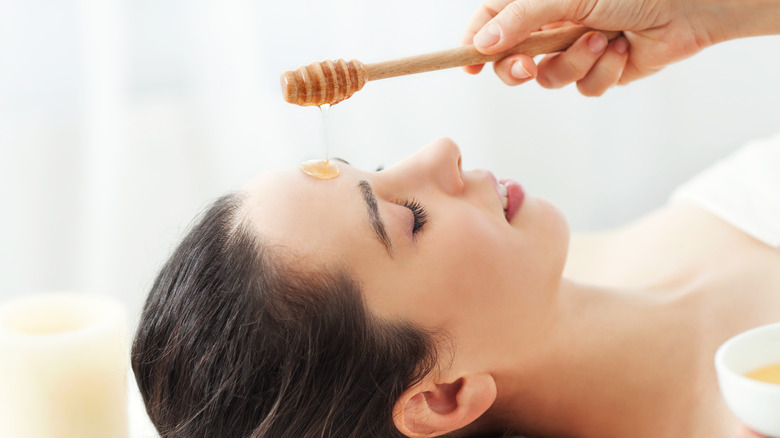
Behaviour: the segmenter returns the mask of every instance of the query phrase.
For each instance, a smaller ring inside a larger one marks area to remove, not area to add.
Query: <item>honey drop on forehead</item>
[[[327,160],[310,160],[301,163],[300,168],[301,171],[308,175],[321,180],[333,179],[339,175],[340,171],[339,167],[334,163]]]

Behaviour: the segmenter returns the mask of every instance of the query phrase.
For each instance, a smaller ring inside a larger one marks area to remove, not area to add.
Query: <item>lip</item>
[[[501,194],[500,196],[499,182],[492,172],[486,170],[485,172],[492,183],[494,187],[500,203],[502,203]]]
[[[519,210],[524,200],[525,194],[521,185],[515,181],[510,179],[503,179],[499,182],[506,187],[507,191],[508,204],[505,215],[507,221],[510,222]]]

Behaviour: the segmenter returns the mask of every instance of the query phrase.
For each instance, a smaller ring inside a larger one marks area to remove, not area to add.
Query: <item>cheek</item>
[[[568,245],[568,229],[561,215],[550,205],[539,205],[549,210],[536,215],[534,222],[529,228],[518,229],[509,227],[499,218],[465,211],[453,216],[458,219],[443,223],[431,240],[435,242],[428,248],[420,268],[428,293],[436,299],[439,307],[450,310],[450,314],[479,312],[492,313],[509,305],[532,305],[554,293],[559,283]]]
[[[498,247],[502,241],[497,225],[469,212],[458,212],[452,216],[458,220],[439,220],[419,237],[416,251],[409,257],[395,260],[391,265],[392,269],[369,272],[364,276],[368,301],[372,309],[382,315],[410,320],[429,328],[434,329],[457,322],[467,313],[474,311],[492,301],[492,290],[500,288],[496,280],[501,278],[500,272],[506,269],[507,264],[500,256],[502,249]]]
[[[484,216],[469,214],[464,212],[455,220],[442,223],[436,230],[431,230],[430,243],[425,249],[416,267],[425,295],[425,305],[436,306],[443,315],[452,315],[464,311],[473,311],[477,307],[488,305],[501,295],[501,291],[506,289],[507,278],[506,274],[513,264],[512,259],[518,255],[506,233],[509,229]]]
[[[435,328],[453,324],[460,326],[466,321],[497,321],[501,310],[532,307],[536,300],[542,300],[559,279],[557,257],[554,234],[560,234],[560,227],[539,223],[527,229],[514,229],[507,226],[500,217],[493,217],[482,212],[465,209],[452,212],[446,220],[432,221],[431,225],[418,240],[418,250],[411,256],[363,276],[370,307],[382,315],[411,320],[426,327]]]

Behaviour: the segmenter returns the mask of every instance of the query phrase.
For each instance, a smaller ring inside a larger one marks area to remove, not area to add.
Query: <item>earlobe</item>
[[[463,428],[477,419],[492,405],[496,397],[496,386],[493,377],[488,374],[472,374],[462,376],[450,382],[436,383],[425,380],[405,391],[396,403],[393,412],[395,425],[401,433],[411,438],[438,436]]]

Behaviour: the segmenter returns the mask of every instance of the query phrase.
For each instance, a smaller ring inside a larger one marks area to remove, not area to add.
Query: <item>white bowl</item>
[[[767,383],[746,377],[744,374],[759,368],[780,362],[780,323],[774,323],[749,330],[733,337],[720,346],[715,356],[715,364],[721,393],[732,412],[747,426],[755,431],[768,436],[780,437],[780,384]]]

